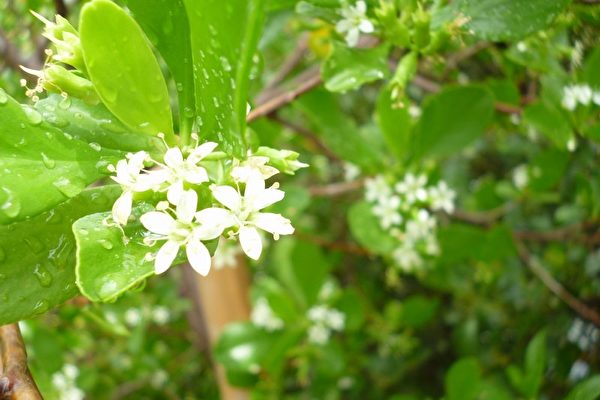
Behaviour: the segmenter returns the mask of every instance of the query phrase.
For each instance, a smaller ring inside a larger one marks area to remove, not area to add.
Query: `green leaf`
[[[133,214],[136,219],[123,228],[124,233],[115,225],[108,225],[102,222],[111,217],[109,213],[98,213],[86,216],[76,221],[73,225],[73,230],[77,243],[77,263],[76,270],[77,278],[76,282],[82,294],[94,302],[108,302],[113,301],[126,291],[136,286],[154,274],[154,262],[143,259],[147,253],[156,251],[160,242],[153,247],[149,247],[143,243],[145,231],[138,219],[140,215],[152,208],[148,205],[142,204],[134,208]]]
[[[183,0],[126,0],[127,7],[133,12],[135,18],[142,27],[153,44],[163,57],[175,81],[179,102],[180,130],[189,133],[192,125],[195,113],[194,83],[190,31],[187,15]]]
[[[306,310],[314,304],[332,266],[324,256],[321,250],[318,246],[308,243],[294,240],[290,238],[282,239],[278,242],[273,255],[274,259],[275,273],[291,292],[302,309]]]
[[[353,204],[348,213],[348,221],[351,233],[356,240],[363,246],[376,254],[383,255],[389,255],[398,245],[397,240],[390,236],[381,226],[377,217],[373,214],[371,205],[364,201]]]
[[[402,108],[395,108],[391,99],[391,91],[389,89],[381,91],[378,99],[375,117],[380,129],[387,144],[398,160],[402,160],[406,155],[409,149],[412,125],[411,118],[406,107]]]
[[[90,145],[64,134],[54,127],[44,122],[39,112],[27,106],[22,106],[9,97],[0,106],[0,169],[2,173],[2,182],[0,186],[0,224],[4,224],[36,215],[78,194],[90,184],[108,173],[105,167],[123,157],[121,153]]]
[[[354,163],[366,171],[373,172],[377,171],[382,165],[381,154],[376,151],[369,138],[363,136],[352,119],[342,113],[333,95],[324,90],[315,90],[306,94],[296,101],[294,105],[303,112],[317,129],[316,133],[321,137],[329,149],[345,160]]]
[[[483,134],[493,116],[494,110],[494,104],[493,95],[486,89],[476,86],[449,87],[428,99],[423,107],[423,113],[415,130],[415,152],[422,157],[440,157],[454,154],[462,150]]]
[[[380,46],[370,49],[356,49],[350,48],[345,44],[334,41],[332,53],[323,65],[322,72],[322,76],[325,82],[326,89],[333,92],[344,92],[356,89],[367,83],[383,79],[389,74],[389,68],[387,62],[388,46]]]
[[[473,358],[463,358],[453,364],[445,378],[445,384],[447,400],[476,400],[479,392],[481,380],[481,371],[477,360]]]
[[[133,132],[113,116],[102,104],[90,105],[79,99],[70,98],[65,102],[62,96],[54,94],[36,103],[35,107],[40,112],[45,120],[75,138],[90,143],[95,143],[104,148],[135,152],[141,150],[152,152],[164,147],[162,141],[156,137],[141,133]]]
[[[268,302],[270,307],[277,316],[287,323],[294,323],[300,316],[299,310],[287,291],[278,281],[269,277],[265,277],[255,282],[252,288],[252,297],[255,299],[264,297]]]
[[[565,400],[596,400],[600,398],[600,375],[596,375],[580,383],[570,392]]]
[[[415,295],[408,298],[402,303],[401,324],[407,327],[418,329],[423,327],[429,323],[435,316],[440,305],[438,299],[432,299],[419,295]]]
[[[550,25],[553,21],[566,7],[571,2],[569,0],[460,0],[457,9],[469,19],[466,28],[474,33],[478,38],[495,41],[517,40],[543,29]]]
[[[115,185],[83,191],[80,195],[69,200],[46,212],[24,221],[0,227],[0,325],[11,323],[42,313],[76,295],[78,291],[75,282],[75,250],[76,244],[71,229],[73,222],[85,215],[110,209],[120,190]]]
[[[245,155],[244,134],[249,82],[253,61],[262,27],[265,0],[229,0],[225,3],[217,0],[184,0],[188,14],[191,33],[194,70],[196,105],[199,127],[204,139],[217,141],[221,144],[224,151],[240,156]]]
[[[170,137],[173,133],[173,126],[169,95],[166,83],[157,60],[142,30],[133,18],[115,4],[108,0],[95,0],[83,6],[80,19],[80,30],[81,44],[87,68],[92,82],[106,107],[126,125],[133,130],[155,135],[161,132]]]
[[[573,136],[571,127],[561,110],[548,102],[537,102],[527,106],[523,116],[525,122],[529,124],[539,132],[545,136],[559,149],[567,149],[567,143]]]
[[[525,370],[524,390],[523,394],[531,398],[537,397],[541,386],[545,367],[546,365],[546,331],[541,331],[531,340],[526,350],[524,370]]]
[[[595,47],[591,52],[586,58],[585,62],[582,69],[582,76],[585,82],[586,82],[594,89],[600,89],[600,47]]]

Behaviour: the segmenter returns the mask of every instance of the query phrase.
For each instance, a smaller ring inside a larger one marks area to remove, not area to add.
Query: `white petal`
[[[239,210],[241,206],[241,197],[239,193],[233,187],[224,185],[222,186],[212,186],[212,193],[216,200],[231,210],[235,212]]]
[[[210,269],[211,265],[211,257],[209,252],[205,245],[201,241],[197,240],[193,240],[187,244],[186,248],[186,252],[188,260],[193,269],[198,273],[203,276],[207,275]]]
[[[165,154],[164,159],[165,164],[170,167],[172,168],[176,168],[178,166],[183,163],[183,156],[181,150],[177,147],[173,147],[175,148],[169,148]]]
[[[347,32],[352,28],[352,23],[351,25],[350,21],[343,19],[344,20],[340,20],[336,25],[336,31],[341,34],[343,34]]]
[[[198,162],[204,158],[212,152],[216,148],[218,144],[214,142],[207,142],[194,149],[188,157],[188,160],[194,163],[194,164]]]
[[[356,10],[361,14],[365,14],[367,10],[367,7],[365,2],[361,0],[356,3]]]
[[[183,181],[179,180],[177,180],[171,184],[167,192],[167,198],[171,204],[176,205],[178,204],[180,199],[184,192]]]
[[[203,167],[194,166],[185,171],[184,175],[184,179],[188,182],[194,184],[200,184],[209,180],[207,172]]]
[[[112,209],[112,215],[114,221],[121,225],[126,225],[131,214],[133,197],[132,199],[132,192],[126,190],[115,202]]]
[[[144,161],[147,159],[148,155],[145,151],[139,151],[131,156],[129,159],[129,167],[131,171],[135,170],[138,172],[142,169],[144,165]]]
[[[349,47],[355,47],[358,43],[360,33],[358,28],[351,28],[348,32],[346,36],[346,41]]]
[[[257,261],[261,254],[262,250],[262,242],[260,236],[258,232],[255,228],[251,227],[242,227],[239,232],[239,238],[242,249],[247,256]]]
[[[200,224],[205,225],[221,226],[225,228],[229,227],[235,224],[235,218],[231,212],[223,208],[213,207],[211,208],[204,209],[196,213],[196,219]]]
[[[253,201],[251,206],[253,210],[257,211],[267,207],[275,203],[280,201],[284,198],[285,194],[282,190],[274,189],[270,188],[262,191],[255,197],[251,200]]]
[[[161,274],[168,270],[170,266],[171,266],[177,255],[180,247],[178,243],[174,241],[169,240],[161,247],[156,256],[155,263],[155,274]]]
[[[279,214],[271,213],[258,213],[252,216],[252,222],[259,228],[276,235],[288,235],[294,233],[294,229],[290,221]]]
[[[151,232],[156,234],[163,235],[168,235],[174,228],[174,220],[171,216],[166,213],[162,212],[152,211],[145,214],[141,216],[140,221],[145,228]]]
[[[374,31],[374,27],[371,21],[367,20],[363,20],[360,24],[359,27],[360,31],[364,32],[365,33],[371,33]]]
[[[265,184],[264,180],[260,174],[256,173],[252,173],[248,178],[248,180],[246,183],[246,187],[244,193],[244,199],[248,202],[252,203],[254,198],[260,195],[265,189]]]
[[[157,170],[153,170],[146,174],[140,175],[137,180],[133,187],[133,191],[141,192],[149,190],[157,187],[165,182],[169,179],[170,174],[168,170],[164,169],[159,169]]]
[[[128,164],[126,160],[120,160],[117,162],[116,169],[116,177],[117,182],[122,183],[121,181],[128,181],[129,179],[129,169]]]
[[[192,221],[197,210],[198,194],[193,190],[186,190],[181,196],[177,205],[176,213],[178,220],[184,223],[188,224]]]

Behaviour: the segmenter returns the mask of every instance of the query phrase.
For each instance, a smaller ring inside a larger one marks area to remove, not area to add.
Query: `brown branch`
[[[3,60],[5,65],[22,75],[27,80],[31,83],[38,81],[36,77],[26,73],[19,67],[23,65],[33,69],[40,69],[40,64],[34,59],[35,57],[28,59],[24,57],[8,36],[5,31],[0,28],[0,59]]]
[[[457,67],[459,63],[471,57],[481,51],[491,46],[492,43],[485,41],[481,41],[472,46],[464,48],[452,54],[447,57],[446,68],[445,66],[446,71],[453,69]]]
[[[335,242],[308,234],[296,231],[294,234],[298,239],[311,243],[315,244],[323,248],[333,250],[339,251],[350,254],[361,256],[372,256],[373,254],[366,249],[351,243],[347,243]]]
[[[514,238],[519,257],[521,260],[544,285],[553,293],[573,310],[583,318],[600,327],[600,314],[591,308],[571,293],[546,270],[536,257],[531,254],[521,240],[516,235]]]
[[[319,68],[311,68],[299,76],[298,82],[294,89],[275,95],[271,98],[260,104],[248,114],[247,121],[250,122],[261,117],[269,115],[273,113],[280,108],[284,107],[303,94],[318,86],[322,83]]]
[[[27,366],[27,356],[22,337],[17,324],[13,324],[0,327],[0,399],[7,400],[11,399],[18,400],[42,400],[42,397],[35,383],[32,378]]]
[[[55,7],[56,13],[66,18],[68,15],[68,9],[64,1],[65,0],[54,0]]]
[[[339,182],[321,186],[314,186],[309,188],[309,192],[311,196],[316,197],[335,197],[341,195],[360,189],[364,186],[364,179],[354,180],[356,181],[344,182]]]

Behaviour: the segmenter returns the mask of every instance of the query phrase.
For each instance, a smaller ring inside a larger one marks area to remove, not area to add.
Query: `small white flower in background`
[[[424,262],[421,256],[411,243],[405,242],[392,253],[392,257],[398,266],[403,270],[407,272],[410,272],[422,266]]]
[[[349,47],[355,47],[358,43],[360,33],[372,33],[374,30],[374,25],[368,18],[366,14],[367,6],[365,2],[360,0],[353,6],[346,3],[340,11],[342,18],[336,25],[336,31],[345,37],[346,42]]]
[[[409,114],[411,117],[416,119],[420,117],[422,113],[422,111],[420,107],[416,105],[412,104],[411,104],[408,109]]]
[[[568,151],[573,152],[577,149],[577,142],[576,138],[572,137],[567,142],[566,146]]]
[[[262,156],[251,156],[232,169],[231,175],[234,180],[244,183],[248,182],[252,174],[256,174],[261,177],[261,179],[265,180],[279,173],[279,170],[274,167],[267,165],[269,158]]]
[[[212,264],[215,269],[220,269],[228,267],[230,268],[234,268],[238,266],[237,258],[241,253],[241,249],[238,243],[234,241],[221,238],[212,259]]]
[[[521,41],[517,43],[516,48],[519,52],[526,52],[528,48],[525,42]]]
[[[338,388],[342,390],[346,390],[351,388],[354,384],[354,380],[353,378],[349,376],[345,376],[345,377],[340,378],[337,383]]]
[[[259,212],[263,209],[283,199],[284,192],[275,188],[265,188],[265,182],[253,173],[246,184],[243,197],[238,190],[230,186],[219,186],[213,185],[211,188],[214,198],[229,210],[223,210],[234,220],[234,224],[238,229],[239,238],[242,249],[247,256],[255,260],[259,258],[262,252],[262,241],[258,229],[271,233],[276,240],[281,235],[288,235],[294,232],[291,222],[279,214]]]
[[[588,376],[590,369],[590,367],[588,363],[582,360],[578,360],[573,363],[568,376],[569,381],[574,382],[579,381]]]
[[[225,210],[217,208],[208,208],[196,213],[198,197],[196,192],[190,189],[182,194],[175,212],[176,220],[167,212],[154,211],[144,214],[140,219],[143,226],[153,234],[149,238],[154,241],[166,240],[156,255],[155,262],[155,272],[159,274],[164,273],[173,263],[181,247],[185,247],[188,260],[193,269],[205,277],[208,273],[211,265],[211,255],[202,241],[215,239],[220,236],[224,229],[233,223],[229,215]],[[198,223],[193,223],[194,217]]]
[[[365,196],[366,200],[370,202],[379,201],[380,199],[384,199],[392,195],[393,193],[391,186],[387,183],[384,177],[380,175],[366,180],[365,183]]]
[[[184,183],[196,184],[200,184],[208,181],[209,179],[206,169],[197,164],[203,159],[211,153],[217,147],[217,143],[211,142],[206,142],[192,150],[188,157],[184,159],[182,152],[178,147],[170,148],[165,152],[163,169],[153,171],[149,174],[156,177],[155,183],[168,181],[167,198],[171,204],[177,205],[184,192]]]
[[[417,201],[423,201],[427,200],[428,193],[425,187],[427,183],[427,177],[423,174],[416,176],[411,173],[407,173],[403,181],[397,183],[395,187],[396,191],[400,194],[404,195],[408,203],[413,203]]]
[[[158,325],[164,325],[169,322],[170,318],[170,312],[168,308],[164,306],[158,306],[152,309],[152,320]]]
[[[116,172],[116,176],[110,177],[122,187],[123,191],[121,195],[115,202],[112,209],[113,220],[120,225],[126,225],[131,214],[134,192],[141,192],[150,190],[152,186],[145,176],[141,173],[144,166],[144,162],[148,159],[148,154],[143,151],[133,154],[128,154],[127,159],[118,161],[116,168],[110,168]]]
[[[337,287],[334,281],[330,280],[326,282],[325,282],[321,288],[319,292],[318,297],[320,301],[326,301],[330,299],[334,295],[337,290]]]
[[[402,217],[398,210],[400,206],[401,202],[399,197],[394,195],[389,197],[384,198],[380,198],[378,202],[372,207],[373,214],[379,217],[381,226],[383,229],[387,229],[395,225],[399,225],[402,221]]]
[[[76,386],[76,380],[79,375],[79,370],[76,366],[69,364],[64,365],[62,370],[53,374],[51,380],[54,387],[60,394],[60,400],[83,400],[85,396],[84,392]]]
[[[266,330],[270,332],[276,331],[282,329],[284,326],[284,322],[274,314],[268,302],[265,298],[259,298],[254,305],[251,314],[251,320],[253,324]]]
[[[594,92],[593,98],[592,100],[595,105],[600,106],[600,91],[595,91],[597,92]]]
[[[596,96],[600,97],[600,92],[594,92],[589,85],[580,84],[563,87],[563,93],[562,106],[566,109],[572,111],[576,109],[579,104],[586,106],[590,105],[593,102],[598,105],[600,105],[600,99]]]
[[[512,173],[512,177],[513,183],[517,188],[521,190],[528,186],[529,180],[529,171],[527,165],[521,164],[514,169]]]
[[[124,317],[125,321],[129,326],[134,327],[138,325],[139,325],[140,321],[141,321],[142,317],[140,310],[136,308],[129,308],[125,313]]]
[[[583,351],[587,351],[593,348],[600,339],[600,330],[590,323],[586,323],[580,319],[575,319],[572,324],[567,334],[567,338],[570,342],[575,344]]]
[[[318,305],[309,309],[307,315],[312,324],[308,331],[308,340],[312,343],[322,345],[328,341],[331,335],[331,331],[342,331],[345,326],[345,314],[337,310],[324,305]]]
[[[449,188],[446,182],[442,181],[437,184],[438,185],[429,189],[429,199],[431,203],[431,208],[435,211],[442,210],[449,214],[453,213],[455,208],[454,202],[456,194],[453,190]]]
[[[353,181],[359,177],[361,173],[361,172],[360,168],[356,165],[348,162],[344,162],[343,166],[344,174],[344,180],[347,182]]]

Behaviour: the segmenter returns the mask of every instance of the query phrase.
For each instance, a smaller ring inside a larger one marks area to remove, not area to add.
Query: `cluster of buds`
[[[129,155],[110,169],[116,174],[111,178],[122,186],[123,192],[114,204],[112,214],[113,222],[121,226],[129,224],[135,197],[138,193],[153,192],[155,198],[159,198],[155,205],[155,210],[141,216],[140,221],[146,230],[145,244],[152,247],[161,242],[160,249],[155,253],[149,253],[148,257],[154,259],[156,274],[164,273],[174,262],[179,252],[183,248],[192,267],[200,274],[207,275],[211,266],[211,256],[206,243],[220,238],[227,239],[238,238],[243,252],[249,257],[256,260],[261,256],[263,245],[260,231],[269,232],[276,240],[281,235],[293,234],[294,230],[289,220],[278,214],[262,211],[267,207],[282,200],[285,194],[276,182],[267,188],[266,180],[281,172],[291,174],[307,165],[297,161],[298,154],[294,152],[264,148],[242,160],[234,159],[224,153],[215,151],[217,144],[213,142],[198,144],[198,137],[194,134],[195,146],[183,150],[178,147],[167,148],[161,160],[156,160],[144,151]]]

